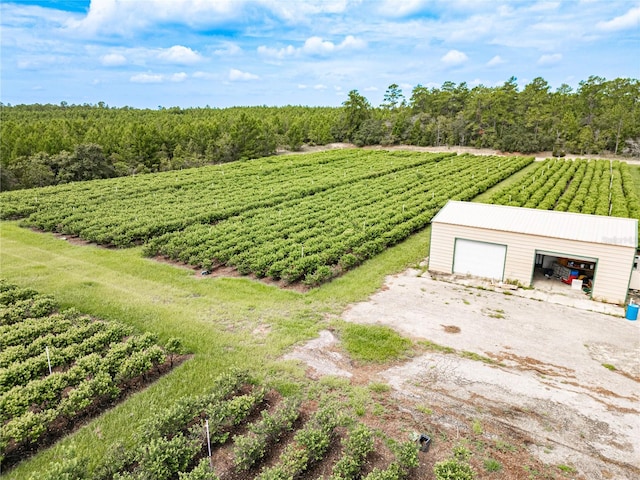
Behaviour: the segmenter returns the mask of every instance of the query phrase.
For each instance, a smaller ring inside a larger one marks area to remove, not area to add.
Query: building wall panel
[[[595,273],[592,297],[597,300],[621,304],[625,302],[635,253],[635,249],[627,246],[610,245],[526,234],[439,223],[432,223],[429,269],[437,272],[452,273],[455,238],[460,238],[507,245],[504,280],[516,280],[525,285],[531,285],[536,249],[551,252],[557,252],[559,256],[579,256],[594,258],[598,261]]]

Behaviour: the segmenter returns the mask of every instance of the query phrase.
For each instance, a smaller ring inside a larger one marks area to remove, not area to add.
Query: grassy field
[[[381,286],[385,276],[415,264],[428,254],[428,228],[334,281],[307,293],[283,290],[246,278],[197,278],[193,271],[143,258],[139,249],[107,249],[98,247],[73,245],[54,236],[24,229],[12,222],[0,223],[1,275],[11,282],[54,295],[61,304],[106,319],[117,319],[141,330],[157,333],[161,342],[177,336],[195,356],[145,390],[138,393],[66,439],[11,471],[6,478],[27,478],[61,456],[72,443],[78,453],[96,460],[113,441],[125,439],[138,423],[159,408],[184,395],[202,393],[219,373],[233,365],[246,368],[284,393],[296,390],[303,379],[303,370],[289,363],[277,361],[281,354],[292,345],[315,336],[318,331],[332,322],[340,330],[340,323],[331,320],[348,303],[363,299]]]

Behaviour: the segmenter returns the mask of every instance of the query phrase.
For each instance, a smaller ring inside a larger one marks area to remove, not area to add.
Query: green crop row
[[[304,427],[297,432],[292,443],[288,444],[279,459],[277,464],[264,470],[257,476],[257,480],[293,480],[300,477],[312,464],[321,460],[329,448],[334,435],[334,430],[339,425],[340,417],[336,405],[327,404],[320,407],[309,421],[305,423]]]
[[[514,184],[495,192],[489,203],[519,206],[533,208],[620,217],[640,218],[640,205],[627,163],[618,161],[577,159],[573,160],[549,159],[540,163],[530,174]]]
[[[259,277],[267,276],[290,283],[302,280],[309,284],[317,284],[355,266],[427,225],[435,214],[449,199],[468,200],[525,166],[532,159],[489,157],[484,158],[460,156],[335,187],[305,198],[255,210],[211,225],[197,225],[150,240],[143,250],[148,256],[161,255],[177,261],[209,269],[223,265],[235,267],[242,274],[252,273]]]
[[[270,409],[275,393],[258,386],[246,372],[231,370],[214,381],[208,394],[183,398],[154,415],[133,433],[132,437],[110,447],[99,463],[89,468],[87,462],[70,448],[60,462],[51,464],[46,472],[38,473],[38,480],[65,478],[102,480],[111,479],[127,480],[158,479],[209,480],[231,477],[290,480],[303,477],[315,464],[326,460],[330,449],[337,448],[341,427],[350,426],[347,437],[342,441],[342,454],[332,467],[332,478],[342,480],[360,478],[374,446],[374,431],[356,420],[332,397],[321,398],[319,402],[302,403],[297,397],[281,399]],[[399,443],[388,438],[385,442],[395,457],[387,467],[374,469],[367,478],[404,480],[418,464],[416,442]],[[216,464],[216,449],[225,444],[231,455],[225,466]],[[286,431],[296,431],[290,439],[282,438]],[[307,419],[300,412],[314,410]],[[241,435],[231,435],[235,431],[247,432]],[[278,442],[285,442],[282,448],[276,447]],[[259,411],[258,420],[251,421]],[[273,454],[280,449],[279,457]],[[268,457],[269,465],[263,460]]]
[[[118,342],[131,332],[130,327],[116,323],[110,323],[99,329],[94,333],[82,339],[63,348],[51,348],[19,362],[12,363],[10,366],[0,369],[0,393],[4,393],[16,385],[22,385],[45,374],[50,366],[54,368],[66,365],[93,352],[102,352],[114,342]],[[86,330],[85,335],[92,331]]]
[[[0,280],[3,299],[3,312],[13,322],[0,325],[0,463],[7,459],[11,464],[26,451],[34,449],[44,436],[55,437],[65,433],[64,425],[72,426],[78,416],[95,413],[118,397],[129,382],[146,375],[165,362],[165,351],[155,343],[155,337],[150,334],[134,335],[131,327],[115,322],[103,322],[71,310],[58,313],[47,313],[56,306],[52,298],[40,295],[30,289],[21,289]],[[26,313],[35,314],[35,318],[25,317]],[[53,423],[58,426],[51,430]]]
[[[334,464],[330,480],[348,480],[357,479],[363,466],[367,456],[374,449],[374,438],[373,433],[366,425],[358,424],[350,430],[348,435],[343,441],[343,452],[341,458]]]
[[[254,209],[305,197],[339,185],[429,163],[448,157],[453,154],[422,154],[409,156],[386,152],[364,152],[353,150],[292,157],[279,157],[147,176],[121,178],[23,191],[2,193],[3,208],[1,218],[24,218],[23,224],[43,230],[78,236],[88,241],[125,247],[165,233],[183,229],[192,224],[211,223]]]
[[[300,414],[299,410],[300,404],[296,399],[291,399],[278,409],[272,414],[267,411],[261,411],[261,420],[255,424],[250,426],[250,431],[245,435],[234,437],[234,465],[237,471],[246,471],[262,459],[272,444],[277,442],[282,435],[293,428],[293,424],[298,418]]]

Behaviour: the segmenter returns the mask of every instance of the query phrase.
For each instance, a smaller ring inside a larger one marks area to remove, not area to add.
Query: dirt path
[[[386,146],[377,145],[362,147],[363,149],[378,150],[405,150],[436,153],[447,152],[455,152],[458,154],[462,154],[466,153],[475,155],[533,156],[538,161],[553,157],[552,152],[539,152],[527,154],[504,152],[498,150],[482,148],[455,146],[424,147],[409,145],[390,145]],[[356,148],[360,148],[355,145],[350,143],[333,143],[329,144],[316,146],[303,146],[298,152],[293,152],[286,150],[282,150],[277,153],[281,154],[299,154],[316,152],[339,149]],[[562,158],[571,159],[579,158],[600,159],[610,159],[623,161],[632,164],[640,165],[640,159],[618,155],[604,155],[594,154],[584,155],[568,154]]]
[[[640,323],[601,313],[432,279],[428,273],[411,270],[389,278],[384,287],[367,301],[353,305],[343,313],[342,319],[353,322],[388,325],[417,341],[426,340],[457,351],[455,355],[434,349],[412,360],[375,374],[394,388],[398,398],[441,409],[443,426],[454,427],[458,418],[476,419],[501,431],[531,438],[529,452],[549,465],[572,464],[585,479],[633,479],[640,477]],[[348,361],[331,349],[331,336],[326,331],[304,359],[317,374],[356,376],[360,374]]]

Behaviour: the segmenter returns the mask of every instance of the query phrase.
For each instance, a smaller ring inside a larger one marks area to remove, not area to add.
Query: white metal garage
[[[591,295],[593,299],[622,304],[626,301],[638,240],[638,221],[634,219],[589,215],[477,203],[450,201],[433,219],[432,224],[429,269],[436,272],[467,274],[504,281],[513,280],[525,285],[531,285],[535,269],[544,267],[543,263],[552,261],[560,270],[568,272],[568,278],[588,278],[592,286]],[[556,261],[561,259],[565,262],[560,266]]]

